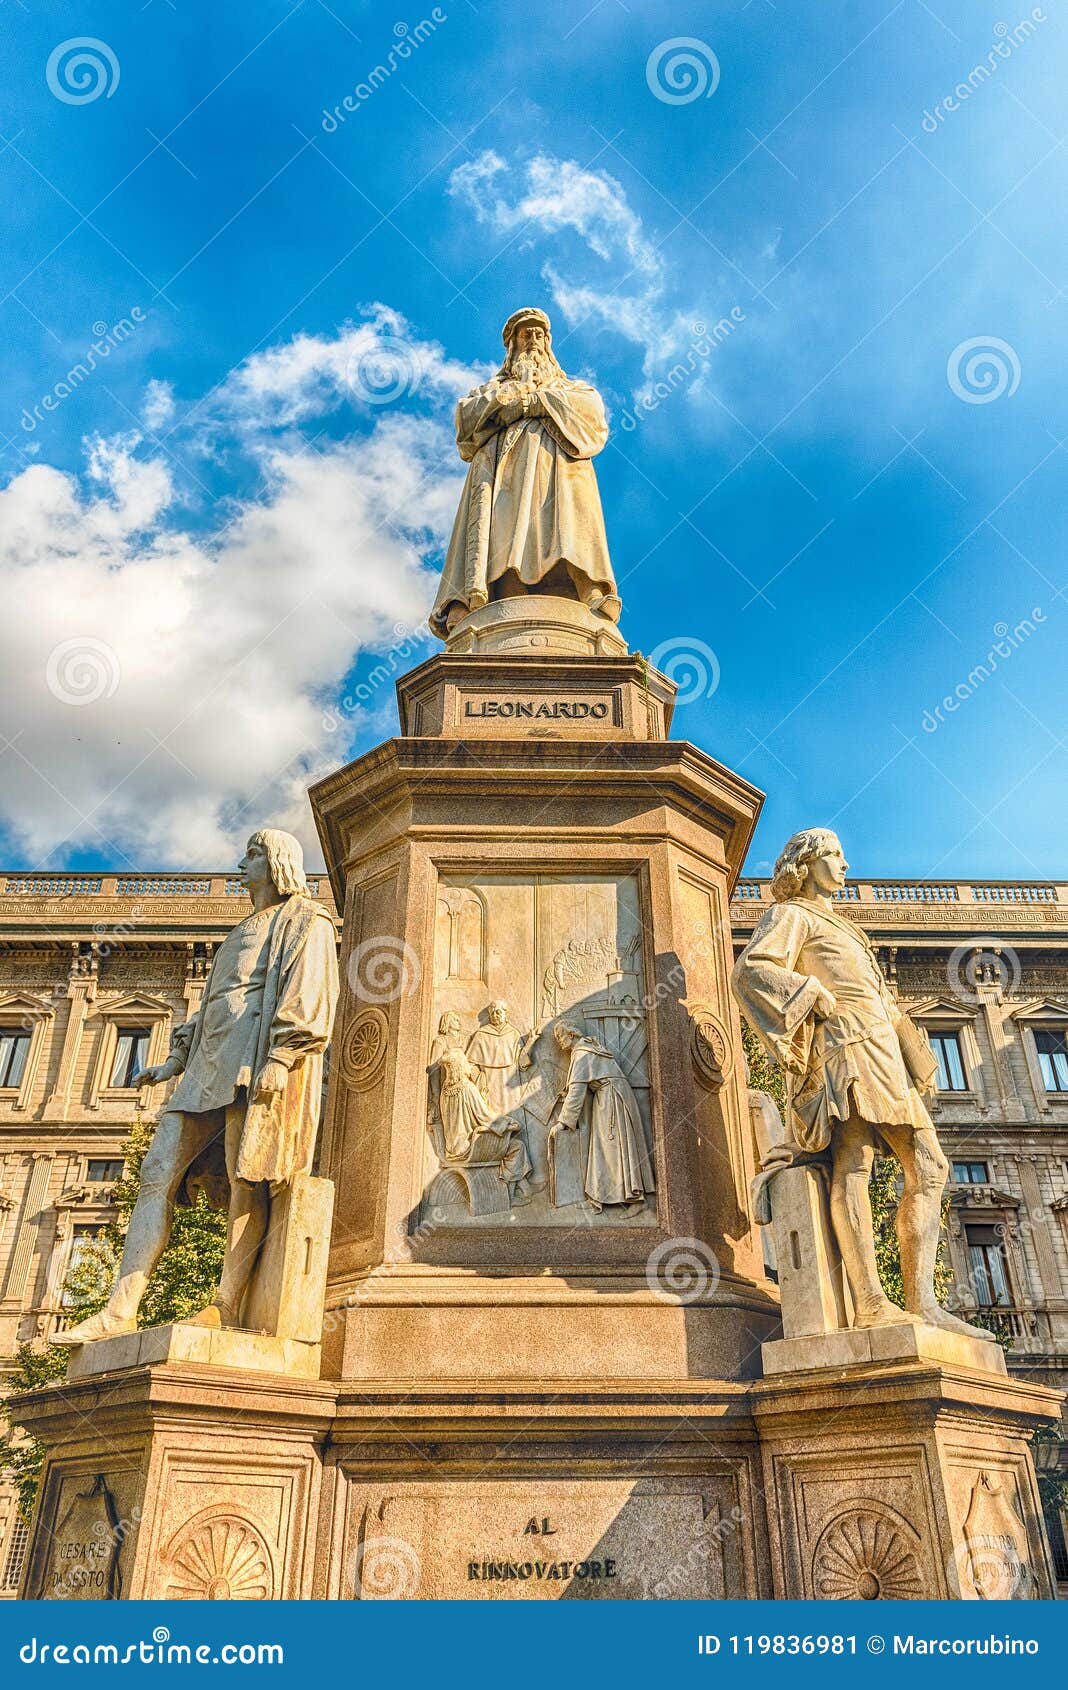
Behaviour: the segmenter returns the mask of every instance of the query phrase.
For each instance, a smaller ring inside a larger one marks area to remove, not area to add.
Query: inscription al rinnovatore
[[[465,700],[464,716],[470,718],[498,718],[572,720],[602,720],[609,715],[609,705],[607,701],[512,699]]]

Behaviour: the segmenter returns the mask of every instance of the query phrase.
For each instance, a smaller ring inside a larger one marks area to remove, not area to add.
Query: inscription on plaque
[[[126,1532],[104,1476],[76,1481],[80,1486],[61,1508],[50,1546],[41,1595],[45,1600],[99,1600],[118,1599],[121,1595],[120,1549]]]
[[[337,1593],[359,1599],[670,1599],[717,1599],[745,1595],[743,1519],[733,1480],[726,1475],[695,1480],[625,1480],[403,1483],[390,1487],[353,1483],[350,1493],[348,1565],[354,1570],[351,1584]]]
[[[502,697],[469,697],[465,699],[463,713],[465,720],[505,719],[528,720],[535,722],[596,723],[611,719],[613,715],[610,701],[606,699],[552,698],[532,696],[506,696]]]

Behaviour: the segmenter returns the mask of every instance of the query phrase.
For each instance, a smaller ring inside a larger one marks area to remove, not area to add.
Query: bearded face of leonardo
[[[520,324],[512,334],[504,367],[506,375],[517,381],[535,386],[546,382],[562,372],[551,351],[546,331],[540,323],[532,321]]]

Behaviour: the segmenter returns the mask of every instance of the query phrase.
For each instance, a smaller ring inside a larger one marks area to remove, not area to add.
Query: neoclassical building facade
[[[11,873],[0,873],[0,1382],[19,1343],[40,1341],[79,1314],[64,1305],[64,1283],[80,1248],[110,1218],[109,1191],[122,1171],[122,1147],[135,1121],[156,1118],[167,1088],[134,1088],[132,1075],[166,1053],[171,1028],[197,1009],[213,950],[248,907],[238,880],[222,874]],[[1010,1370],[1068,1389],[1068,882],[849,881],[840,898],[842,910],[865,927],[878,947],[887,977],[927,1031],[939,1062],[939,1093],[932,1112],[953,1170],[948,1246],[959,1301],[1006,1336]],[[11,1491],[0,1485],[0,1596],[15,1595],[25,1538]],[[766,880],[741,880],[731,912],[740,950],[770,894]],[[1061,1589],[1068,1588],[1063,1520],[1049,1523]],[[312,879],[314,893],[333,908],[326,876]]]

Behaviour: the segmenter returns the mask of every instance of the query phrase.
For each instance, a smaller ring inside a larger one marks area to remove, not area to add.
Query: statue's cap
[[[551,328],[550,321],[546,313],[537,307],[524,307],[514,312],[507,320],[502,331],[502,337],[505,347],[509,346],[512,336],[521,324],[532,321],[540,324],[551,339]]]

